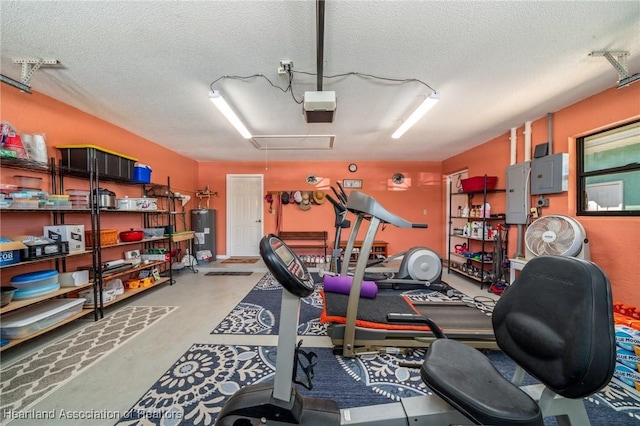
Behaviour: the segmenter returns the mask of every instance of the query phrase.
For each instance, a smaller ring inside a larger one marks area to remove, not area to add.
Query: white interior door
[[[259,242],[263,235],[263,175],[227,175],[227,256],[259,256]]]

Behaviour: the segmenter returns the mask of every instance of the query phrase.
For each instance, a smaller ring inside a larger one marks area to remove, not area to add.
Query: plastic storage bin
[[[54,284],[58,283],[59,273],[55,270],[41,270],[13,276],[10,280],[11,286],[16,287],[17,291],[28,290],[41,289]]]
[[[158,210],[157,202],[157,198],[151,198],[143,197],[141,198],[134,198],[132,199],[135,204],[135,210],[140,210],[144,211],[153,210]]]
[[[16,339],[28,337],[44,329],[52,326],[82,311],[82,306],[85,301],[82,297],[78,299],[58,299],[48,300],[20,310],[11,312],[3,315],[0,327],[0,337],[8,339]]]
[[[465,179],[462,179],[461,181],[463,192],[478,192],[483,191],[484,185],[484,176],[477,176]],[[497,182],[497,176],[486,176],[486,189],[491,190],[495,189]]]
[[[69,242],[65,241],[56,241],[50,240],[50,242],[24,242],[27,248],[23,250],[21,255],[23,261],[34,260],[51,256],[67,254],[69,253]]]
[[[94,297],[94,293],[92,289],[80,291],[79,296],[83,299],[85,305],[95,305]],[[106,289],[102,291],[102,304],[111,302],[116,299],[116,289]]]
[[[81,171],[87,172],[92,169],[93,162],[94,158],[97,159],[97,169],[99,176],[118,180],[129,181],[133,180],[134,166],[138,159],[92,145],[63,145],[57,147],[60,151],[62,155],[62,166]]]
[[[109,291],[109,290],[113,291],[116,296],[121,295],[124,293],[124,285],[121,279],[112,279],[105,284],[104,289],[105,291]]]
[[[212,254],[210,250],[201,250],[196,252],[196,256],[197,262],[199,266],[203,266],[207,265],[210,261],[212,257]]]
[[[162,227],[158,227],[154,228],[143,228],[143,231],[145,238],[162,237],[164,236],[164,228]]]
[[[38,190],[41,188],[43,179],[40,177],[29,176],[19,175],[14,175],[14,177],[18,186],[24,189],[34,189]]]
[[[59,281],[54,283],[43,287],[38,288],[34,288],[22,290],[16,290],[13,299],[16,300],[23,300],[35,298],[47,295],[55,292],[60,289],[60,285]]]
[[[89,270],[80,270],[73,272],[64,272],[59,274],[59,281],[62,287],[68,287],[81,286],[89,283]]]
[[[70,189],[65,192],[69,195],[69,199],[71,202],[72,208],[81,209],[85,209],[89,207],[89,201],[90,191],[86,190],[74,189]]]

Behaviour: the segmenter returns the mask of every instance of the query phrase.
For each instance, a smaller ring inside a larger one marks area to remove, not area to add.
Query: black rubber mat
[[[381,324],[389,324],[387,317],[387,313],[391,312],[396,313],[401,313],[416,314],[416,312],[410,305],[405,298],[400,295],[392,295],[386,296],[379,296],[374,299],[363,298],[359,298],[357,319],[364,321]],[[324,292],[326,312],[328,316],[346,317],[349,295],[337,293]]]
[[[494,335],[490,317],[477,308],[460,303],[437,302],[433,303],[415,303],[412,307],[410,302],[400,295],[386,294],[379,294],[375,299],[359,298],[357,320],[376,324],[387,325],[389,329],[396,328],[396,323],[390,323],[387,319],[387,313],[416,313],[415,309],[422,315],[430,318],[451,338],[476,338],[484,340],[488,339],[493,340]],[[324,292],[326,315],[332,317],[346,317],[349,295],[336,293]],[[416,322],[414,326],[423,326],[423,322]],[[407,322],[407,326],[412,324]]]
[[[253,272],[249,271],[217,271],[213,272],[209,272],[204,275],[206,276],[248,276],[253,274]]]
[[[478,333],[483,332],[493,336],[493,330],[491,317],[484,313],[479,309],[472,306],[449,306],[445,304],[415,304],[416,309],[424,316],[429,317],[445,330],[465,330]]]

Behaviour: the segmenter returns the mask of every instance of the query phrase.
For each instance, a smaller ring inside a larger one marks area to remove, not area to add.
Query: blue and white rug
[[[244,346],[195,344],[179,358],[152,387],[119,421],[117,425],[181,425],[198,426],[213,425],[221,408],[231,395],[243,386],[274,380],[277,347],[265,346]],[[386,354],[362,356],[354,359],[332,354],[331,348],[302,348],[318,355],[312,391],[297,385],[297,389],[302,395],[336,400],[340,408],[348,408],[395,402],[401,398],[429,394],[428,388],[423,384],[418,370],[399,366],[400,362],[420,362],[424,357],[424,349],[416,350],[412,356]],[[640,406],[631,392],[621,391],[619,383],[614,381],[602,391],[585,401],[588,414],[593,425],[638,425],[640,421]],[[491,351],[489,357],[499,371],[509,378],[514,371],[512,362],[501,352]],[[545,425],[555,425],[555,419],[546,419]],[[524,384],[535,383],[529,377]]]
[[[280,308],[283,289],[270,273],[266,273],[248,294],[210,334],[271,335],[278,335]],[[301,304],[298,335],[305,336],[320,336],[328,334],[326,324],[321,323],[319,319],[323,305],[323,301],[319,292],[323,290],[322,279],[313,273],[316,284],[316,290],[309,296],[301,299]],[[453,295],[449,297],[439,292],[428,290],[410,290],[399,292],[395,290],[386,290],[380,289],[379,293],[392,292],[408,296],[410,300],[419,302],[430,301],[444,302],[451,301],[463,301],[468,304],[473,305],[484,312],[489,314],[492,310],[492,305],[471,298],[457,291],[453,290]]]

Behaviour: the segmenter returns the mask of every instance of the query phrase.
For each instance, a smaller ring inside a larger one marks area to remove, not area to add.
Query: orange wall
[[[637,285],[640,274],[640,245],[637,240],[640,235],[640,217],[600,217],[576,216],[576,138],[613,125],[629,121],[640,116],[640,83],[623,88],[607,90],[554,113],[552,118],[553,132],[553,153],[565,152],[569,153],[570,173],[569,192],[549,195],[550,207],[543,209],[542,214],[563,214],[575,217],[585,228],[590,244],[592,260],[603,268],[611,280],[614,294],[614,300],[640,307],[640,293]],[[486,174],[499,176],[498,187],[504,188],[506,184],[505,169],[509,164],[510,148],[510,131],[478,147],[443,161],[443,173],[448,174],[467,168],[470,176]],[[548,140],[547,116],[532,121],[532,148]],[[524,124],[517,129],[517,163],[524,160]],[[516,228],[512,227],[509,242],[509,255],[516,254]]]
[[[61,157],[54,147],[59,145],[78,144],[87,144],[99,146],[138,159],[142,163],[152,167],[152,182],[165,185],[170,175],[172,188],[185,193],[196,190],[194,186],[197,176],[197,162],[174,152],[103,120],[85,113],[75,108],[36,92],[31,95],[23,93],[3,84],[0,88],[0,120],[9,122],[21,133],[44,133],[49,149],[49,156]],[[134,191],[137,195],[140,191]]]
[[[324,189],[346,178],[363,179],[363,191],[373,196],[391,211],[411,221],[429,223],[428,230],[409,230],[388,228],[379,234],[379,239],[388,240],[390,253],[400,252],[416,245],[431,247],[445,257],[446,192],[444,176],[463,169],[469,169],[469,176],[486,174],[499,176],[498,187],[505,187],[505,168],[509,163],[509,131],[475,148],[442,162],[358,162],[359,168],[355,174],[347,171],[348,161],[324,162],[270,162],[266,170],[264,162],[242,163],[196,162],[104,121],[41,94],[26,95],[12,88],[0,85],[0,119],[11,123],[22,133],[45,133],[48,146],[79,143],[92,144],[136,157],[153,168],[152,181],[163,184],[170,175],[173,189],[193,196],[195,189],[208,186],[220,196],[212,199],[210,207],[218,210],[217,237],[217,253],[226,253],[226,174],[264,174],[265,191],[312,190],[304,178],[311,173],[325,179],[321,183]],[[569,152],[571,166],[570,189],[567,193],[550,195],[550,207],[544,210],[543,214],[558,213],[575,216],[575,137],[640,116],[640,83],[621,89],[610,89],[554,113],[553,152]],[[617,218],[579,217],[579,221],[585,226],[591,245],[592,259],[603,267],[612,281],[615,299],[630,304],[640,306],[640,293],[636,289],[636,282],[640,274],[640,246],[636,240],[640,233],[640,217]],[[283,207],[283,230],[325,229],[333,236],[334,211],[328,203],[305,212],[292,205]],[[532,121],[532,147],[547,140],[547,116]],[[402,191],[393,190],[390,177],[400,171],[412,182]],[[35,233],[42,226],[24,218],[14,229]],[[275,231],[275,216],[268,214],[265,202],[265,232]],[[517,161],[522,161],[524,140],[522,125],[518,130],[518,148]],[[137,189],[119,189],[118,195],[137,195]],[[510,254],[515,252],[515,231],[510,234]],[[492,213],[505,207],[497,200],[492,205]],[[194,196],[186,210],[196,207],[197,201]],[[115,223],[124,229],[125,223]],[[52,148],[50,155],[58,153]]]
[[[218,210],[217,235],[217,254],[224,254],[226,250],[226,174],[263,174],[265,192],[306,191],[321,189],[332,195],[331,187],[345,179],[360,179],[364,182],[361,191],[374,197],[391,212],[413,222],[430,224],[429,229],[396,229],[391,226],[380,232],[377,238],[389,242],[389,253],[400,252],[417,245],[439,249],[444,232],[442,228],[444,221],[441,202],[443,189],[440,163],[430,162],[358,162],[358,172],[350,173],[347,169],[349,162],[271,162],[265,167],[265,162],[202,162],[199,166],[200,173],[198,186],[202,188],[206,185],[219,194],[219,198],[213,198],[209,207]],[[286,205],[282,207],[282,231],[312,230],[327,230],[333,246],[335,214],[332,205],[327,201],[321,205],[313,205],[309,211],[303,211],[296,205]],[[268,214],[269,205],[264,202],[264,229],[266,233],[276,231],[276,214]],[[405,175],[405,186],[394,186],[391,182],[392,175],[399,172]],[[306,177],[311,174],[317,175],[319,182],[315,187],[306,183]],[[347,240],[349,233],[343,230],[342,239]]]
[[[188,194],[194,194],[198,163],[125,130],[70,106],[36,92],[30,95],[4,85],[0,89],[0,120],[11,123],[19,133],[41,133],[45,135],[49,157],[61,158],[55,146],[69,144],[87,144],[94,145],[133,157],[152,168],[152,183],[167,184],[167,176],[171,176],[172,190]],[[3,221],[2,236],[21,235],[42,235],[42,226],[51,224],[51,219],[49,213],[24,215],[7,213],[3,219],[10,217],[11,221]],[[133,227],[138,228],[142,225],[141,215],[103,214],[101,224],[103,229],[113,229],[126,230]],[[100,186],[114,191],[118,197],[126,195],[136,197],[141,196],[141,188],[137,186],[120,185],[104,181]],[[65,178],[65,189],[88,189],[88,181],[81,179]],[[64,222],[83,224],[89,229],[89,216],[85,214],[68,214]],[[12,176],[27,173],[17,169],[2,169],[1,183],[15,183]],[[109,260],[122,257],[122,248],[111,248],[103,254],[103,260]],[[73,269],[78,263],[87,264],[92,262],[89,256],[82,259],[69,259],[69,268]],[[42,189],[50,188],[50,180],[44,175],[38,173],[38,177],[44,177]],[[3,274],[2,282],[10,280],[8,274]]]

